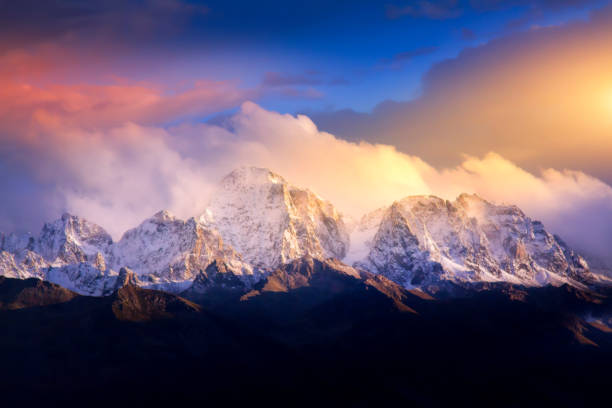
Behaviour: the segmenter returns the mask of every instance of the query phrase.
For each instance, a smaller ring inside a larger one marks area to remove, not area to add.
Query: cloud
[[[212,183],[238,165],[247,164],[271,168],[298,185],[308,187],[330,200],[346,213],[355,217],[408,195],[419,194],[434,194],[451,200],[463,192],[477,193],[497,203],[517,204],[533,217],[542,220],[553,231],[560,234],[576,247],[607,258],[612,239],[612,188],[600,180],[579,171],[547,169],[537,173],[529,172],[497,154],[490,153],[480,157],[465,157],[459,165],[439,170],[418,157],[400,152],[390,145],[349,142],[320,131],[307,116],[283,115],[265,110],[253,103],[245,103],[237,114],[229,119],[228,129],[205,125],[180,127],[168,131],[185,145],[173,147],[194,162],[207,163],[206,171]]]
[[[298,99],[322,99],[325,94],[317,89],[310,87],[305,88],[287,87],[283,87],[280,91],[280,95],[291,98]]]
[[[441,20],[452,19],[460,17],[469,11],[482,12],[501,10],[519,7],[526,10],[526,14],[531,16],[549,10],[557,10],[573,7],[578,7],[596,3],[596,1],[582,0],[513,0],[509,1],[493,0],[417,0],[406,2],[398,2],[386,5],[386,16],[390,19],[396,19],[404,17],[421,18],[437,20]]]
[[[152,84],[121,82],[105,85],[37,85],[26,82],[23,78],[48,69],[44,64],[32,64],[31,54],[23,53],[6,57],[5,61],[14,61],[0,75],[0,192],[0,228],[37,231],[42,224],[66,210],[100,223],[117,238],[126,230],[161,209],[167,208],[183,218],[199,214],[204,209],[215,184],[224,175],[239,165],[253,165],[271,168],[299,186],[308,187],[334,203],[342,212],[355,217],[411,194],[433,194],[451,199],[461,192],[475,192],[492,201],[516,203],[572,243],[604,255],[611,244],[612,192],[609,185],[583,172],[549,168],[542,171],[529,171],[507,159],[506,154],[471,154],[455,165],[435,166],[418,155],[399,151],[391,144],[344,140],[321,130],[305,115],[295,116],[268,111],[251,102],[244,102],[237,113],[218,121],[216,125],[196,122],[202,116],[238,105],[254,91],[238,89],[232,82],[201,81],[179,90]],[[452,104],[458,116],[471,112]],[[383,107],[386,112],[404,107],[391,104]],[[459,68],[442,68],[434,76],[447,69],[454,74]],[[493,80],[480,73],[493,86]]]
[[[95,128],[117,125],[130,121],[146,124],[160,124],[166,121],[205,115],[234,106],[249,96],[255,96],[254,92],[239,90],[232,82],[198,81],[190,89],[177,93],[165,93],[163,89],[136,84],[118,85],[56,85],[45,87],[37,87],[26,84],[6,84],[2,92],[0,111],[0,129],[9,132],[29,124],[33,129],[38,125],[47,128],[54,126],[79,126]]]
[[[105,226],[117,238],[128,228],[135,226],[143,219],[164,208],[169,208],[182,217],[194,216],[204,207],[210,186],[203,166],[173,150],[168,143],[170,136],[162,129],[129,124],[102,132],[74,134],[78,141],[68,152],[55,152],[61,162],[57,174],[65,180],[54,180],[65,200],[67,211],[85,216]]]
[[[262,84],[265,86],[276,87],[280,86],[303,85],[319,85],[323,83],[323,82],[318,76],[316,72],[309,72],[302,74],[293,75],[289,74],[285,74],[277,72],[266,72],[263,79]]]
[[[40,55],[20,50],[13,51],[0,55],[0,130],[3,134],[1,142],[15,138],[32,143],[38,143],[37,139],[46,137],[44,133],[55,127],[57,133],[62,128],[77,128],[94,129],[118,126],[131,122],[148,125],[158,125],[173,120],[205,116],[235,106],[244,100],[256,98],[262,91],[255,89],[241,89],[237,82],[200,80],[185,84],[179,89],[150,83],[120,80],[102,84],[38,84],[36,79],[56,69],[57,60],[67,55],[56,47],[43,48]]]
[[[259,89],[261,93],[268,95],[274,95],[287,98],[307,100],[315,100],[325,98],[325,93],[314,86],[343,86],[349,84],[349,81],[341,77],[330,77],[319,71],[313,70],[309,70],[302,73],[296,74],[285,73],[269,71],[265,73]]]
[[[428,55],[433,53],[438,50],[438,46],[432,46],[428,47],[423,47],[408,51],[396,54],[392,57],[393,62],[398,62],[407,61],[411,60],[416,57]]]
[[[545,222],[549,229],[565,238],[570,244],[584,253],[611,261],[610,248],[612,241],[612,188],[600,180],[582,172],[569,170],[543,169],[538,175],[529,172],[497,154],[490,153],[481,158],[465,157],[461,165],[434,173],[433,177],[428,178],[428,183],[433,191],[444,191],[447,196],[452,197],[463,191],[472,191],[497,202],[516,204],[530,216]]]
[[[421,47],[416,49],[395,54],[393,57],[383,59],[380,61],[383,66],[386,66],[392,69],[397,69],[401,68],[405,64],[411,62],[414,58],[429,55],[434,53],[440,48],[436,46],[429,46],[427,47]]]
[[[464,50],[457,57],[435,65],[425,77],[422,96],[410,102],[388,101],[380,104],[369,114],[349,111],[310,114],[320,127],[348,140],[396,145],[399,150],[417,155],[438,167],[455,166],[461,162],[463,153],[481,157],[492,150],[535,173],[546,167],[578,169],[612,183],[612,169],[609,163],[612,150],[612,55],[607,51],[612,41],[612,11],[600,10],[586,22],[576,22],[563,26],[537,29],[494,40],[484,45]]]
[[[305,115],[295,116],[268,111],[251,102],[245,102],[237,113],[225,119],[223,126],[183,121],[176,126],[164,127],[127,122],[121,125],[105,122],[91,130],[80,121],[67,121],[64,126],[43,123],[37,143],[32,143],[26,138],[11,138],[12,152],[0,149],[0,163],[11,163],[14,183],[2,182],[3,193],[12,199],[2,202],[2,214],[15,222],[29,217],[42,225],[41,216],[48,216],[50,202],[54,211],[67,210],[102,224],[117,238],[126,230],[162,208],[169,209],[181,217],[195,216],[203,211],[216,183],[228,172],[240,165],[253,165],[271,168],[299,186],[307,187],[333,202],[339,209],[353,218],[412,194],[433,194],[452,199],[461,192],[474,192],[496,202],[514,203],[525,209],[529,215],[542,220],[554,231],[561,233],[570,243],[588,244],[588,248],[598,254],[606,254],[612,239],[610,223],[606,221],[612,219],[612,187],[582,172],[547,169],[536,175],[493,153],[480,157],[466,157],[460,165],[439,170],[418,157],[399,152],[391,145],[347,142],[321,130]],[[24,160],[10,161],[6,156],[17,151]],[[32,195],[35,190],[36,202],[27,201]]]
[[[298,87],[310,87],[311,90],[313,86],[325,85],[330,86],[346,85],[350,82],[343,77],[335,77],[331,79],[325,78],[322,72],[310,70],[300,74],[290,74],[270,71],[265,73],[261,85],[264,88],[282,88],[295,90]]]
[[[424,17],[430,19],[446,19],[459,17],[463,11],[458,0],[444,0],[440,1],[416,1],[406,5],[398,5],[390,4],[386,6],[386,16],[391,19],[396,19],[404,16],[408,16],[418,18]]]
[[[115,81],[108,84],[49,84],[37,80],[55,69],[60,55],[55,47],[47,46],[38,53],[16,50],[0,55],[0,194],[0,229],[37,231],[44,221],[51,219],[66,209],[91,215],[103,222],[117,235],[128,225],[151,211],[158,211],[160,203],[181,210],[185,195],[197,191],[189,182],[194,180],[197,168],[191,166],[167,146],[167,135],[162,127],[169,123],[203,116],[237,106],[245,99],[256,97],[260,91],[240,88],[232,81],[198,81],[182,85],[180,89],[150,83]],[[149,203],[148,195],[159,196]],[[124,197],[118,200],[112,197],[116,194]]]
[[[30,0],[23,0],[18,2],[8,1],[3,2],[3,12],[0,16],[0,50],[5,50],[26,47],[39,43],[63,41],[101,40],[96,46],[107,44],[111,39],[120,44],[124,44],[153,36],[160,39],[178,34],[193,20],[206,18],[211,11],[208,6],[185,0],[145,0],[130,2],[116,0],[77,2],[70,0],[52,0],[41,2]]]

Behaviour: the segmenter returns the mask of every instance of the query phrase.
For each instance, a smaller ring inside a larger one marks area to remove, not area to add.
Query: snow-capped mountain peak
[[[349,239],[342,217],[332,204],[306,189],[299,188],[288,183],[285,179],[269,170],[255,167],[241,167],[223,178],[212,198],[207,209],[201,217],[202,222],[216,230],[249,262],[259,268],[270,269],[307,254],[319,257],[344,257],[348,249]]]
[[[270,184],[288,184],[286,180],[281,176],[266,168],[263,168],[251,166],[241,166],[228,174],[223,178],[219,184],[219,189],[234,190],[237,188],[253,187]]]
[[[407,197],[394,203],[385,211],[375,235],[368,243],[369,252],[364,259],[356,261],[356,265],[368,270],[382,274],[406,286],[434,284],[444,281],[459,283],[486,281],[505,281],[528,285],[557,284],[567,283],[578,284],[588,281],[591,275],[586,262],[571,250],[561,241],[546,231],[541,222],[531,220],[518,207],[511,205],[495,205],[476,195],[462,194],[453,202],[433,196],[417,196]]]
[[[94,260],[98,255],[106,253],[113,242],[111,236],[101,227],[82,218],[65,213],[57,221],[46,223],[43,227],[36,245],[37,252],[41,254],[46,260],[52,263],[67,264],[90,261]]]
[[[106,256],[113,243],[109,234],[101,227],[82,218],[65,213],[57,220],[45,224],[37,238],[28,234],[19,235],[14,233],[5,238],[0,256],[0,269],[4,275],[22,278],[36,277],[50,281],[87,295],[101,295],[107,293],[107,284],[111,283],[107,278],[114,279],[111,271],[107,270],[106,263]]]
[[[111,262],[115,268],[128,267],[132,269],[142,282],[149,282],[149,287],[164,288],[173,291],[183,290],[190,285],[191,281],[215,259],[223,259],[235,275],[253,275],[251,266],[242,261],[241,257],[231,246],[226,244],[218,232],[209,228],[194,218],[185,221],[176,218],[169,211],[161,211],[144,221],[137,227],[126,232],[120,241],[113,246],[111,254]]]
[[[0,274],[20,278],[35,277],[51,281],[83,294],[100,296],[111,293],[122,285],[128,284],[180,293],[186,290],[203,294],[214,288],[237,290],[253,287],[260,279],[295,260],[335,258],[359,269],[382,275],[406,287],[432,288],[448,282],[464,286],[476,282],[507,282],[524,285],[569,284],[578,286],[589,284],[595,280],[585,260],[573,251],[559,238],[549,233],[540,222],[530,219],[517,206],[493,204],[474,194],[462,194],[452,201],[433,196],[409,196],[363,216],[359,222],[352,222],[349,229],[334,206],[311,191],[291,184],[282,177],[265,168],[240,167],[223,178],[203,214],[197,218],[179,219],[167,210],[160,211],[128,231],[115,243],[103,228],[82,218],[68,214],[44,225],[39,235],[23,234],[0,235]]]
[[[162,222],[171,221],[175,221],[176,217],[170,211],[166,210],[161,210],[152,216],[151,219],[157,221]]]

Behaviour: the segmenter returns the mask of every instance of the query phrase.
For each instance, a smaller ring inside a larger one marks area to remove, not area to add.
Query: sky
[[[118,240],[123,232],[164,207],[185,218],[201,213],[219,178],[243,164],[268,167],[298,186],[308,187],[334,203],[345,215],[355,218],[410,194],[433,194],[452,200],[461,192],[476,193],[493,202],[515,204],[584,253],[612,264],[612,114],[612,6],[609,1],[550,0],[472,0],[253,2],[165,0],[97,1],[52,0],[45,2],[0,0],[0,231],[36,231],[66,210],[100,224]]]

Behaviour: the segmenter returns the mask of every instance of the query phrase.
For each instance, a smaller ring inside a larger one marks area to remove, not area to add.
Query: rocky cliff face
[[[266,169],[250,167],[244,167],[236,170],[224,178],[201,219],[205,224],[218,231],[231,246],[241,253],[246,261],[258,268],[273,268],[308,254],[317,257],[325,258],[329,257],[344,258],[349,246],[349,236],[341,216],[332,205],[308,190],[298,188],[290,184],[281,177]]]
[[[86,220],[69,214],[65,214],[59,219],[44,225],[38,238],[27,234],[12,234],[5,238],[0,255],[0,268],[5,276],[23,278],[38,278],[47,280],[83,294],[94,295],[101,295],[108,294],[107,286],[111,284],[107,278],[114,279],[112,272],[107,270],[105,259],[112,244],[112,238],[103,228]]]
[[[0,275],[23,279],[34,277],[50,281],[82,294],[97,296],[108,295],[127,282],[141,287],[181,293],[187,290],[196,294],[209,293],[212,288],[249,291],[269,275],[273,286],[278,283],[272,275],[297,259],[304,265],[317,261],[333,262],[336,269],[354,270],[341,262],[385,277],[407,288],[415,287],[433,290],[445,284],[468,286],[475,283],[504,282],[532,286],[571,284],[580,287],[601,279],[590,272],[586,262],[560,239],[547,232],[542,223],[530,219],[516,206],[494,205],[477,196],[464,194],[452,202],[432,196],[415,196],[406,198],[366,215],[348,228],[334,206],[308,190],[297,188],[267,169],[242,167],[223,178],[202,217],[179,220],[167,211],[161,211],[125,233],[119,242],[114,242],[103,228],[76,216],[65,214],[58,220],[45,224],[38,236],[23,234],[0,235]],[[121,268],[130,268],[129,278],[120,274]]]
[[[213,290],[229,292],[240,294],[244,293],[253,287],[254,284],[261,280],[263,275],[259,274],[242,275],[235,273],[229,265],[223,259],[216,259],[209,264],[205,270],[201,270],[195,278],[190,286],[186,291],[182,292],[181,296],[185,296],[188,298],[200,298],[209,294]]]
[[[126,232],[118,243],[114,244],[111,251],[111,263],[116,269],[123,266],[131,268],[145,285],[167,290],[172,287],[176,287],[176,291],[184,290],[200,272],[205,270],[216,259],[222,259],[232,273],[238,276],[251,276],[254,272],[250,265],[242,261],[241,256],[230,246],[226,244],[218,232],[209,228],[192,218],[186,221],[178,219],[167,211],[161,211],[135,228]]]
[[[114,243],[109,235],[100,227],[76,216],[66,214],[60,219],[45,225],[38,237],[12,235],[4,239],[3,249],[0,253],[0,269],[6,277],[25,278],[34,277],[51,281],[84,295],[103,296],[112,293],[120,282],[119,272],[124,266],[132,269],[139,286],[175,292],[180,292],[190,285],[199,272],[205,270],[214,259],[221,259],[236,276],[253,276],[253,270],[230,246],[226,245],[218,233],[204,226],[193,218],[186,221],[177,219],[166,211],[161,211],[135,228],[126,232],[119,242]]]
[[[60,265],[73,264],[83,262],[100,262],[99,258],[105,255],[113,243],[111,236],[101,227],[82,218],[65,213],[60,219],[44,225],[35,245],[35,251],[50,263]]]
[[[406,287],[431,285],[444,281],[463,283],[486,281],[505,281],[533,286],[568,283],[578,284],[588,282],[591,278],[587,263],[560,240],[546,231],[540,222],[531,220],[516,206],[494,205],[477,196],[464,194],[452,202],[431,196],[408,197],[395,203],[385,210],[374,236],[366,242],[369,252],[365,258],[355,261],[356,266],[384,275]],[[368,222],[373,217],[365,217]]]

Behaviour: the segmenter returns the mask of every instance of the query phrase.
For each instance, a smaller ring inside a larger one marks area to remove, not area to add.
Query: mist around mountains
[[[549,233],[541,222],[532,220],[516,206],[493,204],[474,194],[461,194],[454,202],[431,196],[409,196],[355,220],[344,217],[332,203],[264,168],[242,167],[224,177],[205,212],[184,221],[162,210],[114,240],[102,227],[69,213],[45,225],[38,236],[10,234],[0,236],[0,316],[6,334],[0,337],[0,357],[3,362],[0,390],[7,404],[122,406],[158,404],[373,406],[403,404],[422,406],[470,405],[475,406],[585,406],[606,397],[612,380],[609,374],[612,352],[612,285],[559,237]]]
[[[109,0],[0,1],[0,282],[0,407],[325,407],[603,407],[611,405],[612,363],[612,0],[447,0],[325,1]]]
[[[588,263],[559,237],[549,233],[541,222],[532,220],[516,206],[493,204],[476,195],[462,194],[454,202],[427,195],[408,197],[356,219],[346,218],[328,201],[307,189],[295,186],[266,168],[242,167],[223,177],[204,212],[187,220],[178,219],[168,211],[161,211],[126,232],[116,243],[102,227],[76,216],[64,214],[61,219],[45,224],[39,236],[12,234],[0,237],[0,270],[4,276],[20,278],[35,277],[51,281],[84,295],[103,296],[114,292],[121,268],[132,269],[139,286],[179,294],[189,288],[214,263],[234,280],[240,281],[246,291],[276,268],[307,255],[322,260],[333,258],[344,262],[346,266],[383,275],[407,289],[418,288],[431,295],[482,282],[505,282],[528,286],[569,284],[580,288],[609,283],[606,276],[590,270]]]

